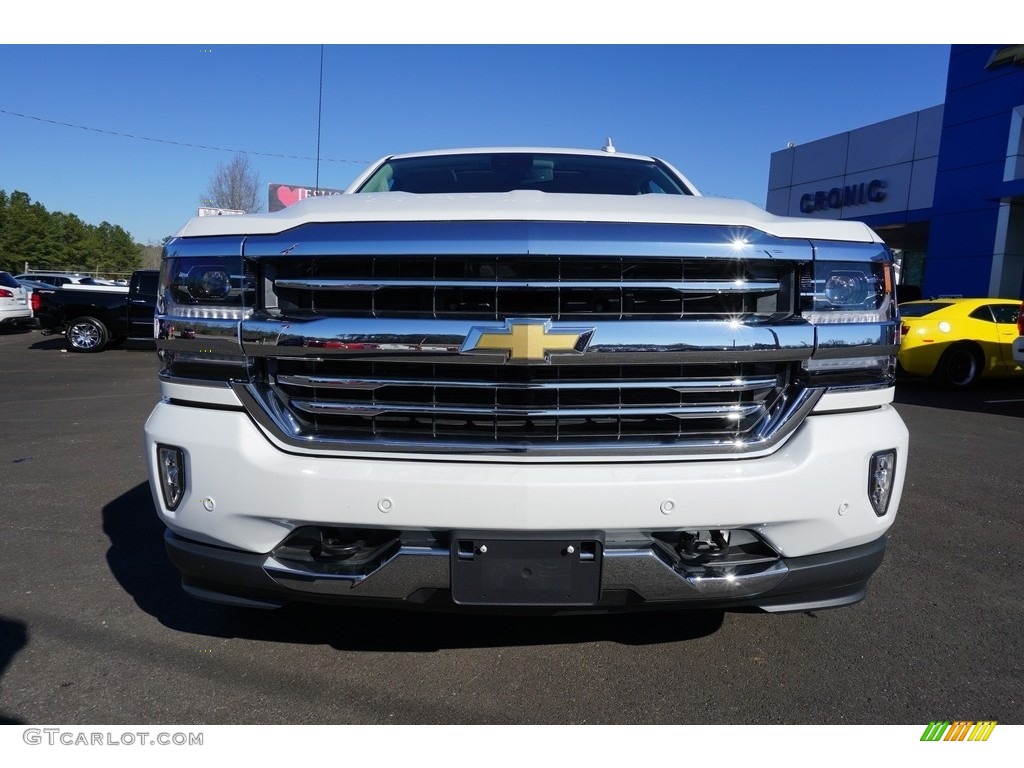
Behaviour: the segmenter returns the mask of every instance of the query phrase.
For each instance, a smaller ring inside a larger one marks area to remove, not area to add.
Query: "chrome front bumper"
[[[589,609],[611,609],[628,607],[703,608],[758,608],[772,612],[811,610],[841,606],[860,601],[866,594],[868,579],[882,562],[886,544],[885,536],[865,545],[827,553],[794,558],[780,558],[770,563],[730,567],[709,563],[699,566],[671,564],[656,546],[608,547],[603,554],[600,601]],[[263,554],[245,553],[202,544],[166,532],[165,539],[168,554],[181,573],[184,589],[198,598],[227,604],[271,608],[294,602],[345,603],[375,603],[387,606],[457,607],[451,598],[449,548],[401,546],[369,575],[345,575]],[[565,606],[555,610],[574,610],[580,606]]]

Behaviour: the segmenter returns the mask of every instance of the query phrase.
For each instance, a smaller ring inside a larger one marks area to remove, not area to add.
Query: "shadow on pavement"
[[[178,574],[164,552],[163,527],[156,514],[148,485],[143,482],[103,508],[103,529],[111,543],[106,557],[112,574],[140,608],[171,629],[205,636],[333,646],[339,650],[362,651],[426,652],[443,649],[524,646],[608,641],[626,645],[643,645],[691,640],[712,634],[722,628],[723,611],[657,611],[617,614],[554,616],[487,615],[302,605],[291,605],[275,611],[248,610],[211,604],[191,598],[181,590]]]
[[[966,390],[954,390],[941,387],[924,380],[902,379],[898,381],[894,401],[896,405],[909,405],[1024,418],[1024,378],[984,382]]]
[[[18,652],[27,645],[27,626],[22,622],[11,620],[0,616],[0,680],[4,672]],[[0,725],[17,725],[25,723],[16,719],[9,713],[0,710]]]
[[[128,339],[111,341],[107,349],[94,354],[102,355],[113,350],[125,350],[155,352],[155,340],[145,339]],[[30,345],[29,349],[37,351],[48,351],[61,350],[68,351],[65,336],[59,335],[44,336]]]
[[[39,351],[66,350],[66,341],[64,335],[53,335],[51,336],[40,336],[40,339],[30,345],[29,349]]]

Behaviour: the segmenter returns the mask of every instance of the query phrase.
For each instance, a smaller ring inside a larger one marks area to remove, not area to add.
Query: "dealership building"
[[[779,215],[858,220],[870,225],[896,252],[901,264],[901,280],[906,298],[920,295],[1024,298],[1024,45],[955,45],[951,47],[944,104],[776,152],[771,157],[766,210]]]

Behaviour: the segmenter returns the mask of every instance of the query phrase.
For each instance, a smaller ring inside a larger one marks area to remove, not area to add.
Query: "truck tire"
[[[109,333],[103,322],[91,317],[79,317],[70,322],[67,326],[65,334],[67,341],[68,349],[73,352],[89,353],[102,351],[109,343]]]
[[[940,384],[953,389],[967,389],[976,384],[982,373],[983,363],[982,353],[975,345],[967,343],[958,343],[947,349],[942,355],[935,369],[934,376]]]

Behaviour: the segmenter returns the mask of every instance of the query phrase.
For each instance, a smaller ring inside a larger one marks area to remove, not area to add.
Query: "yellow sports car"
[[[906,302],[898,306],[901,323],[901,342],[898,354],[899,372],[915,376],[930,377],[940,383],[955,388],[968,388],[982,378],[1024,375],[1024,370],[1013,360],[1012,345],[1018,336],[1018,317],[1022,310],[1022,301],[1018,299],[978,298],[944,298]]]

